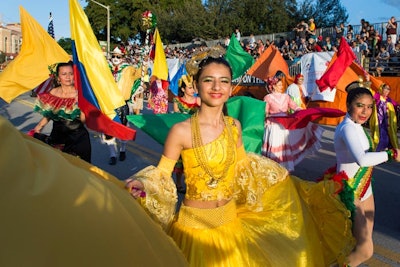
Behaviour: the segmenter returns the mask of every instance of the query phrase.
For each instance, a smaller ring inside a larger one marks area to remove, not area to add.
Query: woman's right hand
[[[38,125],[34,127],[33,131],[36,133],[40,133],[42,128],[42,126]]]
[[[395,149],[396,153],[394,156],[395,156],[394,159],[395,161],[400,162],[400,149]]]
[[[128,178],[130,179],[125,180],[125,186],[129,191],[130,193],[135,199],[140,197],[144,197],[145,195],[144,186],[142,182],[138,180],[132,178]]]

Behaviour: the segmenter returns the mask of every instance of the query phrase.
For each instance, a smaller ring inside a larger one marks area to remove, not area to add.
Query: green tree
[[[189,42],[195,37],[209,38],[213,37],[210,33],[211,31],[208,16],[205,9],[200,0],[187,0],[185,1],[175,1],[175,4],[165,8],[161,5],[159,6],[155,6],[154,12],[157,17],[157,23],[161,36],[165,43],[174,41],[185,42]]]
[[[71,38],[61,38],[58,40],[58,44],[69,54],[72,54],[72,42]]]
[[[342,22],[346,23],[348,16],[346,9],[342,6],[340,0],[314,0],[310,1],[302,0],[268,0],[264,1],[254,0],[99,0],[102,4],[110,6],[111,42],[116,43],[120,41],[126,42],[133,39],[143,42],[145,37],[145,30],[142,26],[141,16],[144,11],[151,10],[157,18],[157,26],[163,41],[166,44],[173,42],[188,42],[197,36],[207,40],[220,39],[231,35],[238,26],[244,37],[252,33],[256,35],[292,31],[293,27],[302,19],[307,20],[313,16],[318,27],[330,27]],[[107,28],[106,9],[94,3],[90,0],[86,0],[87,4],[85,11],[98,40],[106,40],[107,34]]]
[[[313,16],[319,28],[331,27],[337,25],[341,23],[346,23],[348,20],[348,14],[346,8],[342,6],[341,1],[339,0],[317,0],[314,6],[314,10],[316,11]]]
[[[132,39],[143,38],[140,36],[141,26],[141,16],[143,12],[151,7],[150,2],[145,0],[102,0],[98,2],[110,7],[110,35],[111,43],[117,43],[121,41],[125,42]],[[84,10],[88,17],[93,30],[98,40],[107,40],[107,10],[99,5],[89,0],[85,0],[88,4]]]

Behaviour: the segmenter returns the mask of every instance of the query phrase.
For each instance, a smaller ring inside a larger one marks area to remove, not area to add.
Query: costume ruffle
[[[288,171],[274,161],[256,154],[250,153],[240,160],[237,165],[235,182],[236,190],[234,197],[227,205],[214,209],[198,209],[182,205],[170,227],[164,227],[186,256],[191,266],[328,266],[336,262],[344,263],[346,257],[354,247],[354,240],[352,234],[352,224],[349,212],[335,193],[341,186],[333,181],[325,181],[318,183],[310,182],[288,175]],[[154,167],[149,167],[140,172],[141,181],[145,183],[146,198],[150,196],[152,200],[141,200],[148,211],[154,210],[158,221],[168,222],[175,205],[176,193],[172,178],[168,183],[166,174]],[[156,196],[159,200],[153,201]],[[144,177],[150,180],[145,181]]]
[[[267,121],[264,136],[264,143],[262,147],[262,154],[267,157],[270,158],[279,163],[290,171],[294,170],[296,165],[300,163],[306,156],[318,151],[321,147],[320,141],[323,133],[323,128],[316,124],[309,122],[304,128],[290,129],[286,129],[280,123],[267,119]]]
[[[145,188],[146,196],[142,198],[139,198],[140,203],[154,220],[161,224],[161,225],[165,230],[167,228],[173,219],[175,212],[177,200],[177,196],[176,187],[171,177],[170,173],[164,173],[161,169],[154,166],[149,166],[134,175],[134,178],[142,182]]]
[[[49,93],[45,93],[37,95],[37,100],[35,104],[34,111],[38,112],[43,115],[43,116],[56,121],[62,119],[72,121],[80,117],[81,112],[77,104],[77,100],[74,98],[61,98],[53,95]]]
[[[183,100],[183,98],[179,97],[174,97],[173,100],[173,102],[177,104],[180,111],[180,112],[188,114],[192,114],[197,111],[200,106],[196,103],[198,102],[192,103],[188,103]]]

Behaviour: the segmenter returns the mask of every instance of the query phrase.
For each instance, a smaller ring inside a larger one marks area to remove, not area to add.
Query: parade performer
[[[126,126],[128,122],[125,116],[129,115],[129,111],[128,102],[131,98],[131,94],[134,83],[135,80],[140,77],[139,71],[131,65],[125,62],[125,56],[123,52],[117,47],[112,51],[110,68],[119,90],[120,90],[127,104],[121,107],[116,110],[122,124]],[[102,142],[108,146],[109,150],[109,165],[115,165],[117,161],[117,141],[115,137],[103,134],[102,137]],[[120,146],[119,149],[119,160],[123,162],[126,158],[126,140],[118,140]]]
[[[304,76],[300,73],[295,76],[295,78],[294,83],[290,84],[286,90],[286,94],[288,94],[297,105],[297,106],[303,108],[301,109],[305,109],[307,108],[308,96],[306,89],[304,86]],[[289,113],[293,113],[295,111],[290,109]]]
[[[336,262],[342,264],[353,247],[353,240],[349,212],[334,193],[340,184],[330,181],[319,183],[307,182],[289,175],[287,170],[275,162],[259,155],[245,152],[242,141],[242,131],[240,122],[226,114],[225,104],[232,92],[232,71],[228,63],[223,57],[221,48],[212,48],[201,56],[194,55],[187,65],[188,73],[194,75],[195,85],[201,99],[201,108],[189,118],[172,126],[165,143],[163,155],[158,165],[145,168],[126,180],[126,186],[155,220],[160,223],[181,249],[191,266],[327,266]],[[171,176],[173,167],[181,155],[183,160],[187,190],[180,209],[176,212],[177,197],[175,185]]]
[[[179,89],[178,96],[173,98],[173,108],[175,113],[193,114],[197,111],[200,106],[201,101],[199,97],[195,96],[196,92],[193,86],[193,78],[189,75],[184,75],[178,80],[178,85]],[[176,164],[174,170],[178,193],[184,193],[185,191],[183,184],[182,177],[183,171],[183,167],[181,157]]]
[[[265,129],[263,139],[263,145],[261,150],[263,155],[279,163],[290,171],[294,171],[295,166],[306,156],[318,150],[321,146],[319,141],[322,137],[323,129],[316,124],[310,121],[301,127],[294,129],[288,129],[282,123],[275,121],[277,116],[283,117],[288,116],[290,110],[296,111],[295,114],[302,110],[288,94],[283,93],[283,86],[281,78],[275,76],[267,79],[267,85],[270,92],[263,98],[266,103],[265,116]]]
[[[148,104],[148,108],[152,109],[154,114],[164,114],[168,112],[168,92],[169,82],[164,80],[162,80],[155,76],[152,76],[152,81],[150,85],[150,90]]]
[[[78,108],[78,93],[74,85],[74,80],[73,63],[71,62],[57,64],[55,74],[55,80],[58,85],[48,92],[38,94],[34,110],[40,113],[43,117],[40,121],[30,133],[30,134],[54,147],[58,148],[62,151],[76,156],[88,162],[91,162],[91,145],[88,130],[84,127],[85,118],[84,113]],[[51,120],[53,124],[50,136],[45,135],[40,133],[43,129]]]
[[[372,139],[376,147],[376,151],[382,151],[386,149],[395,148],[399,148],[398,142],[397,131],[397,121],[396,110],[398,105],[396,101],[395,101],[389,97],[390,89],[390,85],[383,83],[379,88],[378,92],[373,92],[373,96],[375,101],[375,104],[369,123]]]
[[[373,254],[373,244],[372,235],[373,231],[375,210],[372,183],[372,172],[373,166],[392,160],[400,161],[400,150],[391,148],[381,152],[374,152],[374,144],[369,134],[362,126],[369,118],[372,113],[374,105],[374,99],[369,88],[367,88],[358,82],[354,82],[346,88],[347,94],[346,102],[347,108],[347,113],[345,118],[337,127],[335,131],[334,143],[337,165],[326,172],[324,178],[338,181],[343,184],[342,189],[339,194],[342,200],[351,212],[353,221],[353,233],[356,240],[356,246],[348,258],[348,262],[349,266],[356,266],[368,260]]]

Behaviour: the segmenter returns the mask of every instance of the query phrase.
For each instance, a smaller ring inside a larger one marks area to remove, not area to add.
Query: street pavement
[[[388,162],[375,167],[374,172],[374,177],[375,181],[374,188],[376,211],[374,238],[375,251],[374,257],[362,266],[374,266],[378,267],[395,266],[400,266],[400,163],[392,162]],[[163,147],[139,129],[137,129],[137,135],[135,141],[128,142],[127,147],[127,157],[125,161],[117,161],[117,164],[112,166],[108,164],[109,155],[107,146],[101,143],[100,134],[90,131],[90,136],[92,144],[92,164],[114,175],[119,179],[123,180],[129,177],[136,172],[149,165],[156,165],[162,152]],[[322,140],[322,148],[314,154],[308,156],[297,166],[292,174],[306,180],[314,181],[323,174],[324,171],[335,164],[335,154],[333,148],[333,138],[335,127],[331,126],[321,126],[325,129]],[[40,119],[40,115],[32,111],[35,99],[31,97],[29,93],[25,93],[17,98],[9,104],[0,99],[0,115],[6,118],[18,129],[23,132],[27,132],[35,126]],[[50,133],[51,127],[51,123],[44,128],[44,133]],[[145,109],[143,113],[152,113]]]

